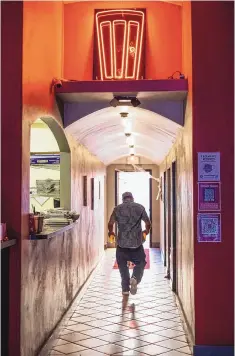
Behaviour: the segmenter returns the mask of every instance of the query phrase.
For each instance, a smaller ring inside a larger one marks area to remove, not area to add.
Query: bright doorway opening
[[[122,194],[127,191],[133,193],[134,201],[144,206],[147,213],[151,220],[151,188],[150,184],[151,180],[150,178],[150,174],[147,170],[146,172],[117,172],[117,204],[122,204]],[[151,247],[151,235],[148,235],[145,243],[144,244],[145,249]],[[145,230],[145,224],[142,220],[142,230]]]

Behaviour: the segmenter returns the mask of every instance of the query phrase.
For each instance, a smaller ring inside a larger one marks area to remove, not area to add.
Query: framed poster
[[[197,217],[197,238],[198,242],[221,242],[221,214],[219,213],[199,213]]]
[[[220,186],[221,188],[220,182],[216,182],[200,183],[199,181],[198,186],[198,210],[201,211],[220,211],[221,209],[221,193]]]
[[[220,181],[220,152],[198,152],[198,181]]]
[[[48,197],[60,197],[60,180],[57,180],[48,179],[44,180],[36,180],[37,195],[39,196]]]
[[[91,178],[91,210],[94,210],[94,178]]]
[[[87,176],[83,176],[83,206],[87,206]]]

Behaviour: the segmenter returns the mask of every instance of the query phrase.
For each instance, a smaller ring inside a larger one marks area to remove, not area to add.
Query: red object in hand
[[[2,241],[6,241],[4,240],[6,237],[6,223],[1,223],[0,226],[0,240]]]

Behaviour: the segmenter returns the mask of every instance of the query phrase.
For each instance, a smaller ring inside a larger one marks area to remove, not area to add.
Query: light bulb
[[[135,152],[135,150],[133,146],[131,149],[130,147],[130,154],[134,154]]]
[[[125,134],[127,133],[131,133],[132,131],[132,120],[130,119],[125,119],[124,123],[125,127],[125,132],[124,130]]]
[[[128,146],[130,146],[134,145],[134,140],[133,136],[128,137],[126,140],[126,144],[127,142]]]
[[[128,112],[128,107],[126,106],[122,106],[118,107],[120,108],[120,113],[122,113],[125,112],[123,113]]]

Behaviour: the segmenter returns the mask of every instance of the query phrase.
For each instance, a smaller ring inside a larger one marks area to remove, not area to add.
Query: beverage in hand
[[[114,235],[110,235],[109,237],[109,241],[110,243],[114,243],[115,241],[115,236]]]

